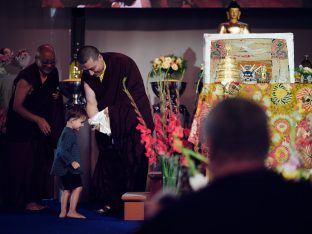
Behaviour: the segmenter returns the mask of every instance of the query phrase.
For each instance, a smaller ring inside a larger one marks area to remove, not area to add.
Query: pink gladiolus
[[[180,162],[182,166],[188,167],[188,163],[187,159],[183,156],[180,157]]]
[[[176,138],[173,140],[173,148],[176,152],[181,153],[181,149],[183,145],[182,141],[180,139]]]
[[[145,134],[143,135],[147,134],[151,134],[151,130],[144,126],[140,124],[138,124],[136,128],[138,130],[142,133],[140,134]]]
[[[155,145],[155,149],[158,153],[160,155],[167,155],[168,153],[167,149],[167,145],[162,141],[161,140],[157,140],[156,142],[157,144]]]

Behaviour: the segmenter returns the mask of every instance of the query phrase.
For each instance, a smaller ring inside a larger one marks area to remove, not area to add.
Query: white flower
[[[194,176],[190,177],[189,180],[190,185],[193,190],[193,191],[197,191],[203,188],[208,184],[209,178],[199,173]]]
[[[25,68],[30,64],[31,60],[31,56],[28,54],[22,56],[16,57],[16,60],[20,66],[24,69]]]
[[[271,102],[270,98],[267,96],[266,95],[263,99],[263,102],[264,106],[269,107]]]
[[[174,63],[171,65],[171,68],[176,71],[178,70],[178,65]]]
[[[272,116],[272,112],[267,110],[266,113],[268,117],[271,117]]]
[[[260,91],[256,91],[254,95],[253,94],[253,99],[257,101],[259,101],[261,99],[262,95]]]
[[[164,61],[161,67],[164,69],[168,69],[170,66],[170,62],[166,61]]]
[[[293,112],[291,116],[296,120],[294,121],[300,121],[302,119],[302,115],[298,112],[296,111],[294,112]]]
[[[169,63],[169,65],[172,61],[171,57],[165,57],[165,58],[164,62],[167,63]]]
[[[312,74],[312,69],[308,67],[303,67],[303,70],[304,72]]]
[[[300,66],[296,69],[296,73],[297,72],[302,75],[312,75],[312,69],[308,67],[303,67],[302,65],[298,65]]]
[[[157,65],[161,64],[161,60],[159,58],[155,58],[154,60],[154,64],[159,64]]]
[[[301,163],[299,159],[299,157],[296,152],[292,152],[288,161],[282,165],[283,168],[285,172],[292,172],[296,170],[296,169],[300,167]]]
[[[272,138],[272,140],[274,143],[278,143],[279,142],[281,138],[279,134],[277,133],[275,133]]]
[[[3,75],[1,74],[6,75],[7,73],[7,72],[5,68],[1,66],[0,67],[0,74]]]

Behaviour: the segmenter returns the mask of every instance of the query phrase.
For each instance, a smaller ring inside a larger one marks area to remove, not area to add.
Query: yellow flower
[[[160,64],[154,63],[153,65],[153,69],[156,70],[158,70],[160,66],[158,65]]]
[[[181,58],[178,58],[176,59],[176,63],[179,67],[182,63],[182,62]]]
[[[284,89],[277,89],[276,92],[276,97],[279,99],[283,99],[287,94],[286,90]]]

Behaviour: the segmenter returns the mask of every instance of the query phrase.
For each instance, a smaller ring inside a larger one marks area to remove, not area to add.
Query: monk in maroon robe
[[[122,80],[127,77],[126,86],[133,97],[149,128],[153,129],[153,125],[150,104],[146,94],[142,78],[138,68],[134,61],[125,55],[117,53],[99,53],[98,49],[92,46],[86,46],[79,51],[78,56],[78,60],[84,70],[82,78],[82,82],[87,103],[86,109],[90,119],[104,109],[105,114],[109,117],[109,122],[111,134],[105,134],[96,130],[96,138],[99,151],[99,156],[93,177],[93,192],[98,201],[99,199],[102,206],[111,207],[111,211],[121,212],[122,204],[121,197],[123,193],[131,191],[145,191],[146,180],[148,168],[148,161],[145,155],[144,145],[140,143],[140,134],[136,127],[138,123],[136,114],[133,107],[131,106],[130,101],[123,89]]]
[[[63,106],[62,99],[57,90],[59,83],[58,69],[55,66],[55,52],[51,45],[41,45],[38,49],[34,63],[20,72],[14,82],[14,91],[10,101],[7,119],[7,154],[5,164],[5,169],[7,177],[6,198],[7,202],[14,205],[23,205],[28,210],[34,211],[44,209],[44,205],[40,204],[41,199],[46,198],[51,198],[53,195],[53,185],[52,178],[49,174],[52,163],[55,144],[60,132],[64,125]],[[56,119],[60,119],[59,126]],[[59,113],[59,117],[54,115]]]

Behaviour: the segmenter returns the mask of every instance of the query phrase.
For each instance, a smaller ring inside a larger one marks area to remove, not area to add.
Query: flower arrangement
[[[206,163],[206,158],[203,156],[189,149],[189,143],[187,139],[191,130],[182,127],[179,117],[178,118],[176,108],[169,103],[168,99],[163,101],[160,113],[153,113],[154,123],[154,133],[147,126],[136,104],[130,93],[127,89],[125,85],[126,78],[124,78],[123,83],[124,91],[129,98],[134,109],[137,114],[138,124],[136,128],[141,132],[141,143],[145,145],[145,155],[148,157],[150,165],[160,162],[163,176],[163,185],[176,188],[179,169],[182,165],[188,167],[191,175],[197,175],[199,172],[191,158],[195,158]]]
[[[296,69],[296,73],[297,72],[302,75],[312,75],[312,68],[308,67],[303,67],[302,65],[298,65],[300,66]]]
[[[296,73],[295,74],[296,79],[300,80],[303,83],[312,83],[312,68],[308,67],[304,67],[301,65],[299,65],[299,67],[295,69]]]
[[[182,80],[183,78],[184,73],[186,69],[186,62],[182,57],[178,57],[174,55],[168,55],[164,56],[161,56],[157,58],[156,58],[151,62],[152,64],[152,68],[150,72],[149,73],[149,77],[158,77],[161,81],[161,79],[165,79]]]
[[[27,49],[22,49],[20,50],[19,50],[17,54],[14,58],[16,61],[23,69],[30,64],[31,56]]]
[[[7,74],[6,66],[9,64],[13,64],[11,65],[16,66],[20,69],[23,69],[30,64],[31,58],[30,54],[26,49],[22,49],[18,51],[18,52],[15,57],[11,49],[7,48],[5,49],[9,49],[9,50],[11,53],[0,54],[0,74]]]

